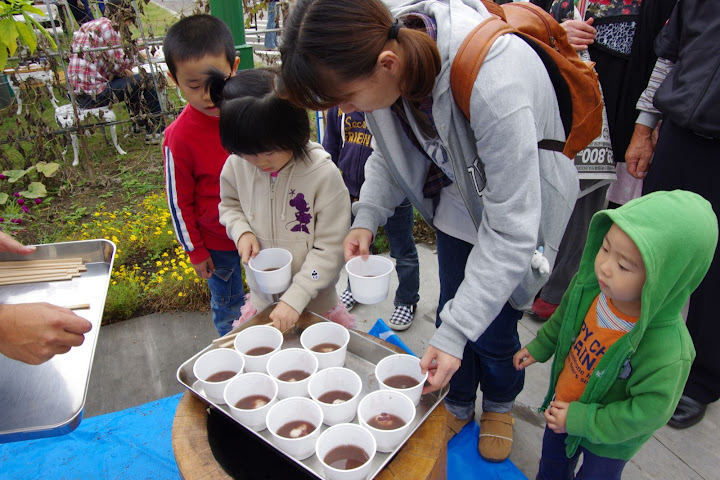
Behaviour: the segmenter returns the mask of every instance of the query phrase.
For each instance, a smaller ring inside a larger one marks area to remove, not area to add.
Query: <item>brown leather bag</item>
[[[539,148],[558,151],[572,159],[601,133],[603,104],[598,81],[592,62],[584,63],[569,43],[564,29],[553,17],[536,5],[524,2],[507,3],[501,6],[486,0],[481,0],[493,17],[482,22],[466,36],[456,55],[451,68],[451,89],[456,102],[466,118],[470,119],[470,99],[475,79],[494,40],[501,35],[508,33],[516,34],[525,40],[543,61],[554,87],[566,136],[565,142],[549,139],[539,141]]]

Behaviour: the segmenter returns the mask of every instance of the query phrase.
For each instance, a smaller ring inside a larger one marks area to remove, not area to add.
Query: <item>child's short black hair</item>
[[[211,15],[197,14],[182,19],[170,27],[166,35],[163,45],[165,61],[172,76],[176,77],[177,64],[184,61],[199,59],[207,55],[217,55],[224,54],[230,66],[234,65],[236,54],[232,32],[225,22],[218,18]]]
[[[306,154],[310,137],[310,126],[307,111],[279,97],[274,88],[277,73],[274,69],[260,68],[240,71],[234,76],[229,77],[216,69],[209,71],[206,85],[213,103],[220,108],[219,128],[222,146],[229,152],[240,155],[265,153],[279,151],[292,151],[294,156],[301,158]]]

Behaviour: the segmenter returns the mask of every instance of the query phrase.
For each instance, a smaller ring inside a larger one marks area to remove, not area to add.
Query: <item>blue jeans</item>
[[[409,306],[417,304],[419,300],[419,291],[420,273],[418,255],[413,234],[414,218],[414,209],[407,197],[395,210],[393,215],[388,219],[384,228],[390,247],[390,256],[396,260],[396,270],[399,282],[394,301],[394,306]]]
[[[145,127],[147,133],[154,133],[163,129],[163,121],[160,116],[161,108],[157,93],[152,82],[152,77],[148,76],[144,78],[139,74],[131,76],[116,78],[109,82],[104,91],[97,95],[93,96],[82,94],[77,96],[78,103],[81,108],[92,108],[109,105],[118,101],[124,101],[132,115],[137,116],[144,114],[153,114],[152,118],[140,118],[136,120],[137,125]]]
[[[266,29],[274,29],[278,28],[278,24],[279,2],[275,1],[271,1],[267,3],[268,14],[267,23]],[[277,48],[277,41],[276,43],[277,36],[277,32],[269,32],[265,34],[264,46],[267,48]]]
[[[208,281],[211,294],[211,308],[214,325],[221,337],[232,330],[232,323],[240,317],[245,295],[243,285],[241,260],[237,250],[227,251],[209,250],[215,269]]]
[[[511,410],[515,399],[524,386],[524,370],[517,372],[512,363],[513,356],[521,347],[517,330],[517,322],[522,316],[522,311],[516,310],[506,303],[501,311],[488,328],[476,341],[466,343],[460,368],[449,381],[450,389],[445,401],[449,411],[459,418],[469,419],[474,413],[478,385],[483,393],[483,411],[503,413]],[[440,314],[446,302],[454,297],[464,278],[464,272],[468,257],[474,246],[437,230],[437,245],[440,285],[440,296],[436,319],[436,326],[441,325]]]
[[[557,434],[550,429],[546,427],[543,438],[542,455],[536,480],[570,480],[574,479],[591,480],[620,480],[626,461],[598,456],[579,446],[575,453],[571,458],[566,457],[565,442],[568,434]],[[574,474],[581,452],[583,456],[583,462],[578,474]]]
[[[394,306],[413,306],[419,301],[419,276],[420,272],[418,255],[413,234],[414,218],[414,209],[407,197],[395,210],[393,214],[387,221],[384,228],[390,247],[390,256],[396,260],[396,270],[399,282],[394,301]],[[357,199],[351,196],[351,202]],[[350,288],[348,281],[348,289]]]

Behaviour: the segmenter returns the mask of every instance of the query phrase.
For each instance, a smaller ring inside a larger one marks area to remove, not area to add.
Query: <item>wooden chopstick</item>
[[[83,272],[88,270],[82,262],[82,258],[71,258],[69,259],[54,259],[0,262],[0,285],[9,285],[52,281],[67,280],[80,276],[82,271]]]
[[[88,309],[90,308],[90,304],[75,304],[73,305],[61,305],[62,308],[66,308],[72,310],[77,310]]]
[[[224,348],[232,346],[234,344],[234,340],[237,335],[243,331],[241,329],[240,331],[230,334],[224,336],[216,339],[212,341],[212,345],[216,346],[219,348]],[[293,325],[280,333],[284,334],[286,333],[296,325]],[[272,321],[267,323],[260,325],[272,325]]]

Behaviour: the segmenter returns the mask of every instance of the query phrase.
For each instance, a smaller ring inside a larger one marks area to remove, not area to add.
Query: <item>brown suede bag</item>
[[[538,148],[559,151],[571,159],[601,134],[603,104],[597,76],[592,62],[585,63],[569,43],[564,29],[553,17],[536,5],[524,2],[507,3],[501,6],[486,0],[481,0],[493,17],[482,22],[466,36],[456,55],[451,68],[451,89],[456,102],[466,118],[470,119],[470,99],[475,79],[494,40],[505,33],[514,33],[524,39],[540,57],[547,70],[555,90],[566,136],[565,142],[551,139],[540,140]]]

